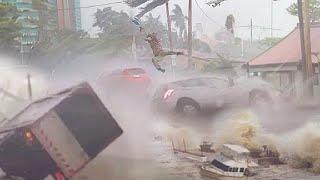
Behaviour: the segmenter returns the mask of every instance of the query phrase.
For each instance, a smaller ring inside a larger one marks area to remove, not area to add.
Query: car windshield
[[[174,84],[184,87],[194,87],[205,86],[206,84],[200,79],[188,79],[190,80],[177,81],[179,82],[174,82]]]
[[[201,80],[206,83],[208,86],[213,87],[220,88],[227,87],[227,82],[221,79],[213,78],[205,78]]]

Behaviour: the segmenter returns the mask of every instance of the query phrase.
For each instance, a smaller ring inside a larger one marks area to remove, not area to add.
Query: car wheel
[[[195,101],[191,99],[187,98],[182,98],[184,99],[180,99],[177,104],[176,109],[177,112],[184,115],[197,115],[200,111],[200,105]]]
[[[256,107],[265,107],[271,104],[272,104],[272,100],[268,94],[266,92],[262,91],[252,91],[249,96],[249,102],[251,106]]]

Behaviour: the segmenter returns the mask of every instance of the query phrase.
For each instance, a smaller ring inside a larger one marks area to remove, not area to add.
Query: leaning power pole
[[[171,30],[172,32],[171,23],[171,18],[169,12],[169,6],[168,2],[170,1],[167,1],[166,4],[166,9],[167,21],[168,29],[168,33],[169,47],[171,51],[173,48],[172,38],[172,34]]]
[[[304,81],[303,86],[303,93],[305,97],[312,97],[313,95],[313,69],[311,55],[311,48],[310,33],[310,29],[309,8],[309,0],[297,0],[298,2],[298,7],[299,25],[300,31],[301,51],[302,64],[303,78]]]
[[[169,46],[170,50],[173,50],[172,34],[171,19],[169,9],[169,0],[168,0],[165,5],[166,5],[166,12],[167,18],[168,34]],[[172,58],[176,58],[172,56],[171,57],[171,68],[174,75],[175,73],[174,68],[174,64],[175,60]]]
[[[192,0],[189,0],[188,15],[188,67],[190,70],[192,63]]]

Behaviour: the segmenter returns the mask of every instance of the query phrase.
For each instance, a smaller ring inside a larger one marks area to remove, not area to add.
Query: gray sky
[[[193,0],[193,24],[202,23],[205,33],[210,36],[214,36],[214,32],[215,32],[224,27],[225,19],[227,15],[232,14],[235,16],[236,24],[236,35],[245,39],[249,39],[250,35],[250,29],[238,26],[248,26],[250,23],[250,18],[253,18],[253,26],[262,26],[268,28],[271,26],[271,0],[227,0],[221,4],[221,6],[214,8],[205,4],[207,0],[197,0],[200,6],[203,10],[212,20],[206,17],[197,5],[195,0]],[[273,30],[273,36],[282,37],[289,33],[298,23],[298,18],[290,15],[287,13],[286,8],[291,4],[297,1],[294,0],[280,0],[273,2],[273,28],[281,30]],[[91,28],[94,21],[94,14],[98,8],[89,8],[87,9],[82,9],[82,25],[84,30],[88,30],[91,34],[97,32],[97,29]],[[253,39],[261,39],[267,36],[270,36],[270,30],[254,28],[253,33]],[[81,6],[94,5],[120,1],[118,0],[81,0]],[[168,2],[172,9],[174,4],[179,4],[182,8],[186,16],[187,14],[188,0],[172,0]],[[123,10],[129,12],[131,9],[134,16],[138,11],[138,9],[134,9],[129,8],[124,4],[111,5],[117,11]],[[161,15],[163,22],[166,22],[165,7],[161,6],[151,11],[155,15]]]

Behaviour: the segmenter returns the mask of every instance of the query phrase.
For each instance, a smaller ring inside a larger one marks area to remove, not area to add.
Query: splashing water
[[[316,173],[320,173],[320,122],[309,122],[304,126],[283,136],[279,143],[279,149],[282,155],[287,157],[288,163],[294,167],[299,168],[308,168],[312,171]]]
[[[258,118],[252,111],[248,110],[241,110],[233,115],[231,118],[221,123],[216,126],[217,131],[215,133],[216,142],[214,147],[216,148],[220,146],[225,143],[230,143],[243,145],[245,147],[251,150],[255,150],[260,149],[262,145],[267,145],[272,148],[274,147],[273,138],[271,135],[267,134],[261,126]]]

